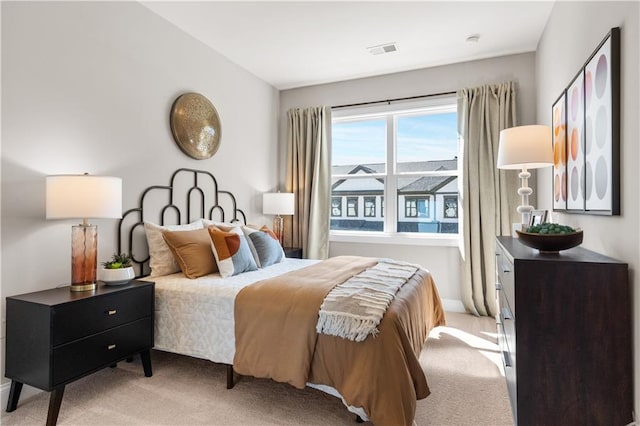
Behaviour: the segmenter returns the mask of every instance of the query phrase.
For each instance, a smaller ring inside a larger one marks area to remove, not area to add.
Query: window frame
[[[429,240],[436,245],[452,246],[457,244],[462,231],[461,227],[462,221],[458,220],[458,233],[397,232],[399,213],[397,204],[399,200],[398,180],[404,177],[423,176],[453,176],[457,178],[458,186],[458,199],[461,195],[461,177],[462,141],[458,135],[457,148],[458,170],[411,172],[398,172],[396,160],[397,141],[396,136],[398,118],[418,115],[457,112],[455,95],[447,95],[435,98],[427,98],[416,101],[389,104],[389,105],[332,110],[332,125],[338,122],[351,122],[364,121],[384,117],[386,121],[386,147],[385,172],[377,173],[342,175],[332,175],[332,179],[338,179],[379,178],[384,179],[384,190],[380,200],[380,217],[384,223],[384,231],[330,230],[330,241],[375,242],[401,241],[410,244],[415,243],[422,244]],[[428,206],[428,217],[432,219],[436,218],[438,214],[438,206]],[[412,219],[419,218],[417,201],[416,204],[416,215]],[[447,219],[460,219],[460,212],[458,207],[458,217]]]
[[[343,207],[343,203],[342,196],[332,196],[331,199],[331,217],[335,217],[338,218],[342,217]],[[339,214],[335,215],[333,212],[334,206],[334,204],[333,204],[336,199],[340,203],[337,207],[339,211]]]
[[[459,219],[459,197],[456,195],[443,195],[443,218],[446,219]],[[454,199],[455,207],[455,216],[447,216],[447,199]]]
[[[373,196],[363,196],[363,217],[370,217],[375,218],[377,214],[376,201],[377,197]],[[368,202],[372,202],[372,210],[371,212],[367,212]]]
[[[357,218],[358,216],[358,211],[359,197],[347,196],[346,197],[346,216],[344,217],[353,217]],[[354,207],[353,208],[354,212],[354,214],[350,214],[350,207]],[[351,206],[350,205],[351,200],[356,202]]]

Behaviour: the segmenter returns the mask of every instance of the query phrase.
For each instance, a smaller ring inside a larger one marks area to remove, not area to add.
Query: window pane
[[[386,161],[386,119],[381,119],[344,122],[335,122],[332,126],[332,156],[333,174],[352,174],[358,165],[375,165],[378,172],[385,172],[384,165]]]
[[[338,217],[342,216],[342,198],[340,197],[332,197],[331,204],[332,202],[331,209],[331,216],[334,217]]]
[[[449,219],[454,218],[458,219],[458,201],[457,196],[444,196],[444,210],[443,214],[444,218]]]
[[[384,190],[384,178],[360,178],[334,179],[332,187],[332,214],[338,205],[341,209],[341,215],[331,215],[331,230],[370,231],[383,231],[384,221],[381,211],[382,201]]]
[[[374,197],[364,197],[364,216],[367,217],[375,217],[376,215],[376,198]]]
[[[403,177],[398,179],[398,213],[397,228],[398,232],[439,233],[458,233],[458,217],[457,176],[419,176],[417,177]]]
[[[358,198],[356,197],[347,197],[347,216],[350,217],[357,217],[358,215]]]
[[[457,170],[457,116],[455,112],[445,113],[402,116],[397,119],[396,151],[397,159],[397,173],[412,172],[420,172],[440,170]]]

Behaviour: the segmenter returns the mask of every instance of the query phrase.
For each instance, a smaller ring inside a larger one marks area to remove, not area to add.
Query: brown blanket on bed
[[[420,270],[402,287],[389,307],[379,326],[377,337],[369,336],[364,342],[356,342],[329,335],[318,335],[315,330],[319,309],[327,293],[336,285],[376,263],[376,259],[342,255],[293,272],[256,283],[241,290],[236,298],[235,309],[235,326],[236,348],[233,369],[240,374],[271,379],[303,388],[307,382],[327,385],[337,389],[349,405],[363,408],[375,425],[411,425],[415,415],[416,400],[430,395],[426,379],[417,358],[430,330],[437,325],[444,324],[444,314],[436,288],[428,272]]]

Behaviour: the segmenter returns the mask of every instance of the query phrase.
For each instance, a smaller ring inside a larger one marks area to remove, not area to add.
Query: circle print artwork
[[[566,181],[567,177],[566,172],[563,171],[561,181],[561,196],[563,201],[566,201],[567,197],[567,191],[566,186],[567,188],[567,183]]]
[[[574,162],[575,160],[576,162],[578,155],[579,147],[579,143],[578,130],[574,128],[571,135],[570,148],[571,156]]]
[[[574,201],[577,200],[579,193],[579,177],[578,168],[574,166],[571,172],[571,197]]]
[[[586,118],[585,127],[585,135],[591,135],[592,133],[592,121],[590,116]],[[585,144],[585,152],[588,156],[591,151],[592,143],[592,138],[588,137],[586,137]]]
[[[607,68],[608,64],[607,61],[607,57],[603,54],[601,54],[598,60],[597,67],[596,66],[595,84],[596,94],[598,98],[602,98],[604,96],[607,85],[608,72]]]
[[[590,104],[592,92],[592,87],[593,83],[592,78],[592,74],[590,71],[586,71],[585,76],[585,80],[584,84],[585,88],[585,103],[588,107]]]
[[[603,104],[598,110],[596,117],[595,134],[595,140],[597,145],[600,149],[604,148],[607,139],[608,117],[607,109]]]
[[[595,175],[595,184],[596,194],[599,199],[604,199],[607,191],[608,181],[608,169],[607,164],[603,156],[600,156],[596,164]]]
[[[593,185],[593,181],[592,168],[590,163],[587,163],[585,167],[586,182],[585,183],[585,198],[589,199],[591,196]]]
[[[559,201],[560,197],[560,177],[559,175],[555,175],[554,182],[554,198],[556,202]]]
[[[579,107],[579,92],[577,87],[574,87],[571,97],[571,115],[572,121],[576,121],[578,117]]]

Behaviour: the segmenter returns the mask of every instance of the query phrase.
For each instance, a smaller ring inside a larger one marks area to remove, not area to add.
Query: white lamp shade
[[[524,168],[531,169],[551,166],[553,163],[553,154],[550,127],[542,125],[531,125],[508,128],[500,132],[497,165],[498,169],[520,169]]]
[[[294,195],[293,193],[265,193],[263,196],[263,214],[270,215],[293,215],[295,206]]]
[[[122,218],[122,180],[116,177],[83,175],[55,175],[46,177],[46,219],[85,218]]]

